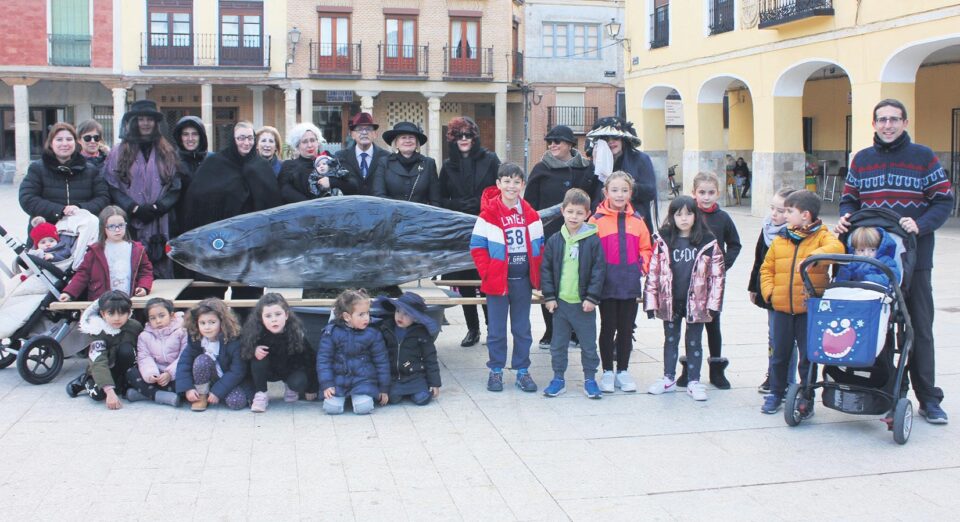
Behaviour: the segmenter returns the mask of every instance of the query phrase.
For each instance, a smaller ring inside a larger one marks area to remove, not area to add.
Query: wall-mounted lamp
[[[290,45],[290,52],[287,59],[287,64],[292,64],[294,61],[297,46],[300,40],[301,36],[301,31],[295,26],[288,31],[288,41]]]
[[[619,37],[622,25],[621,23],[612,18],[605,26],[606,32],[608,37],[616,42],[624,46],[629,53],[630,50],[629,38],[621,38]]]
[[[535,105],[539,105],[542,101],[544,94],[541,92],[534,91],[532,94],[531,100],[534,106]]]

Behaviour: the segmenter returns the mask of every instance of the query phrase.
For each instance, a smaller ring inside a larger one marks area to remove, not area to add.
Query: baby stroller
[[[0,370],[16,362],[18,372],[24,380],[32,384],[45,384],[54,379],[62,369],[64,357],[75,355],[88,345],[88,338],[76,328],[80,311],[51,311],[47,306],[56,300],[83,259],[89,244],[97,240],[99,227],[98,217],[82,209],[78,213],[60,220],[56,225],[61,244],[69,242],[69,257],[55,263],[27,253],[27,246],[9,235],[7,231],[0,226],[0,238],[5,246],[11,249],[17,257],[13,266],[0,265],[0,270],[9,278],[4,282],[0,297]]]
[[[885,276],[883,285],[873,281],[839,281],[834,277],[821,298],[807,298],[807,339],[806,354],[809,361],[823,366],[822,380],[815,382],[814,364],[810,365],[805,384],[791,384],[785,395],[785,421],[790,426],[798,426],[812,406],[815,390],[821,387],[823,406],[846,413],[861,415],[885,415],[884,420],[897,443],[906,444],[912,428],[913,407],[906,395],[905,371],[913,343],[913,331],[904,296],[908,289],[916,254],[916,237],[900,228],[898,215],[886,209],[863,209],[850,216],[850,232],[861,227],[874,227],[882,230],[894,243],[892,260],[902,277],[898,277],[892,268],[876,258],[851,255],[814,255],[803,261],[799,268],[807,295],[816,295],[807,269],[815,263],[828,262],[840,264],[867,263]],[[849,232],[840,238],[846,245]]]

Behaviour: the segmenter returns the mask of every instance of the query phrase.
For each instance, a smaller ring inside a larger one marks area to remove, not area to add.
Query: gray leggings
[[[217,381],[219,377],[216,370],[216,362],[211,358],[203,353],[195,358],[192,366],[193,372],[194,384],[198,389],[201,387],[208,389],[210,385]],[[250,397],[242,384],[229,391],[225,397],[220,398],[223,403],[230,409],[235,410],[246,408],[249,404]]]
[[[681,326],[686,314],[685,307],[675,305],[674,314],[672,321],[664,321],[664,376],[675,377],[679,353],[679,347]],[[702,362],[702,334],[705,323],[686,323],[686,329],[684,334],[686,362],[688,373],[688,381],[699,381]]]

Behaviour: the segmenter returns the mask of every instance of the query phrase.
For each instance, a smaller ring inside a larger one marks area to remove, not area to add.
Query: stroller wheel
[[[894,410],[893,423],[893,435],[895,442],[902,445],[907,442],[912,431],[913,415],[913,410],[911,400],[904,398],[900,398],[897,402]]]
[[[802,414],[799,408],[801,397],[801,389],[799,384],[794,383],[789,386],[785,394],[784,415],[785,421],[788,426],[794,427],[800,424],[803,419]]]
[[[13,348],[9,346],[4,345],[0,347],[0,369],[6,368],[15,362],[17,358],[17,352]]]
[[[48,336],[37,336],[24,343],[17,354],[17,368],[20,375],[27,382],[38,385],[48,383],[56,377],[62,368],[64,359],[62,348],[56,340]]]

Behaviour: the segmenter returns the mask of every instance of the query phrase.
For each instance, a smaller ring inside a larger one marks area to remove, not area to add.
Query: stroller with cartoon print
[[[842,280],[835,274],[822,296],[807,298],[807,337],[806,356],[811,363],[804,384],[791,384],[786,393],[784,414],[787,425],[797,426],[812,413],[816,389],[820,388],[823,406],[845,413],[859,415],[882,415],[896,442],[905,445],[910,435],[913,419],[913,405],[906,395],[906,368],[913,343],[913,331],[904,296],[908,290],[916,256],[916,237],[905,232],[900,225],[898,215],[885,209],[863,209],[851,215],[849,231],[839,237],[849,251],[853,250],[848,240],[855,229],[862,227],[875,227],[886,242],[887,263],[876,258],[853,255],[813,255],[802,262],[799,269],[807,295],[816,295],[807,269],[817,263],[829,262],[841,267],[857,267],[878,275],[864,280]],[[816,365],[823,365],[822,380],[816,381]]]
[[[97,240],[99,219],[84,209],[73,215],[62,219],[56,225],[61,244],[70,251],[69,257],[60,261],[47,261],[29,253],[27,246],[0,227],[0,241],[17,256],[12,266],[0,265],[0,272],[5,276],[0,287],[0,369],[15,364],[22,379],[32,384],[45,384],[56,378],[63,366],[64,359],[85,349],[90,339],[76,328],[80,315],[79,311],[53,311],[48,306],[55,301],[83,259],[89,244]]]

